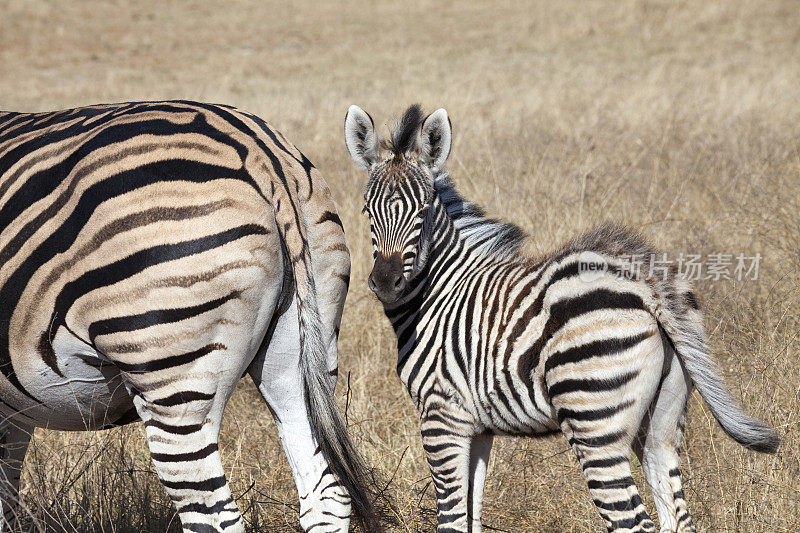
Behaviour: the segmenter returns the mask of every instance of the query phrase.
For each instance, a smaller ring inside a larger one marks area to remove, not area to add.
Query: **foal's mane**
[[[448,174],[440,173],[434,178],[434,190],[454,225],[460,230],[460,234],[466,245],[472,247],[475,251],[484,255],[493,255],[503,258],[515,258],[520,256],[520,249],[524,241],[528,236],[519,226],[487,217],[483,209],[474,203],[464,198],[455,187]]]

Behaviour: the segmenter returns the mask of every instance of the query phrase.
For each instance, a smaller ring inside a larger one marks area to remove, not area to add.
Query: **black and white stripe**
[[[226,481],[217,442],[223,409],[239,378],[249,371],[274,414],[301,495],[301,526],[314,531],[347,531],[351,507],[369,525],[376,523],[362,485],[363,468],[348,438],[333,398],[337,366],[336,338],[351,268],[344,233],[326,185],[312,164],[280,134],[257,117],[229,107],[192,102],[172,101],[101,105],[50,113],[0,113],[0,318],[0,402],[4,455],[3,506],[7,522],[14,511],[20,464],[34,426],[71,430],[97,429],[141,419],[145,425],[151,455],[161,481],[178,510],[185,531],[244,531],[244,525]]]
[[[367,114],[353,105],[345,122],[347,146],[357,165],[370,171],[364,200],[372,229],[376,264],[369,280],[398,336],[398,373],[419,411],[423,444],[437,491],[439,532],[480,531],[482,490],[493,435],[538,435],[562,431],[580,460],[592,498],[609,531],[654,531],[656,527],[646,511],[631,475],[629,454],[632,449],[638,454],[655,497],[662,531],[695,531],[681,490],[679,453],[687,399],[694,384],[724,429],[737,441],[757,451],[774,452],[779,442],[774,430],[744,415],[730,396],[706,347],[701,315],[687,283],[672,271],[664,281],[624,275],[631,257],[655,252],[640,238],[624,228],[608,224],[575,239],[558,251],[535,260],[519,252],[525,235],[518,227],[488,219],[480,209],[462,197],[442,170],[450,148],[450,123],[443,109],[422,120],[418,107],[409,109],[393,137],[389,157],[381,157],[379,148],[352,143],[352,139],[377,139]],[[588,257],[605,267],[598,275],[583,275],[580,266]],[[395,254],[403,254],[402,272],[398,266]],[[416,257],[411,270],[405,257]]]

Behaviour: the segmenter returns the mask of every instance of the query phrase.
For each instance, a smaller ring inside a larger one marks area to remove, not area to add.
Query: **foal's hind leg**
[[[594,357],[575,357],[582,363],[556,365],[547,375],[548,392],[563,432],[572,446],[581,464],[592,498],[609,531],[614,532],[654,532],[656,527],[647,512],[631,474],[629,458],[632,442],[653,399],[663,364],[659,337],[654,333],[625,350],[617,350],[609,354],[592,354],[597,345],[587,345],[586,352]]]
[[[670,365],[650,412],[648,422],[635,450],[640,460],[653,493],[657,509],[662,533],[691,533],[695,531],[686,503],[681,483],[679,450],[681,445],[687,400],[691,391],[691,385],[676,355],[670,350],[671,358]]]

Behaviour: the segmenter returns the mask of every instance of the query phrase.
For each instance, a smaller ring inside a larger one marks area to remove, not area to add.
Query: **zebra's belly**
[[[4,393],[4,403],[0,409],[4,415],[40,427],[62,430],[89,430],[98,429],[117,423],[126,418],[133,408],[133,403],[122,381],[118,368],[95,351],[67,332],[64,328],[60,328],[54,338],[52,344],[61,376],[57,374],[44,363],[24,366],[16,372],[26,390],[34,399],[25,397],[23,401],[18,393],[10,398]],[[34,362],[42,358],[31,358]]]
[[[528,384],[521,378],[516,370],[519,354],[514,353],[507,362],[502,358],[490,360],[484,379],[475,381],[484,388],[476,396],[480,418],[483,424],[495,434],[508,435],[547,435],[559,429],[555,412],[546,395],[546,386],[538,379],[532,379]]]
[[[513,435],[517,436],[526,435],[547,435],[559,430],[556,418],[552,412],[552,407],[538,399],[534,402],[527,391],[518,390],[516,394],[511,394],[509,390],[500,392],[496,389],[489,392],[486,399],[481,406],[481,418],[485,426],[490,429],[492,433],[499,435]]]

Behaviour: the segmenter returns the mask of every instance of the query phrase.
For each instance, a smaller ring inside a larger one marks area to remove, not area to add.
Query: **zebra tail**
[[[300,336],[300,365],[307,411],[314,437],[332,472],[350,496],[352,510],[356,520],[366,532],[381,532],[382,528],[366,487],[368,476],[368,471],[348,434],[346,426],[334,397],[334,391],[330,384],[326,350],[322,335],[322,329],[304,217],[297,204],[285,197],[275,201],[275,214],[278,228],[286,246],[295,284]],[[292,207],[284,210],[284,203],[288,203]]]
[[[777,431],[766,424],[747,415],[736,400],[732,396],[725,383],[723,376],[706,343],[702,323],[702,316],[691,292],[685,292],[680,299],[685,303],[672,302],[667,307],[671,310],[660,315],[659,323],[666,333],[681,362],[701,396],[724,431],[737,442],[748,449],[764,453],[775,453],[779,447],[780,441]]]

